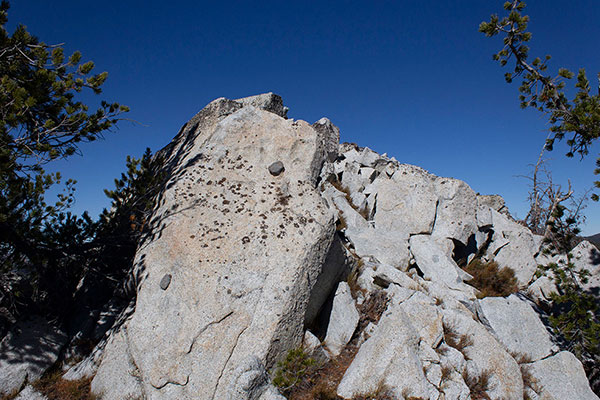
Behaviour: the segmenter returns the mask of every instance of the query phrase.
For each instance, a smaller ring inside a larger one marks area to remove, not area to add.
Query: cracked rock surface
[[[118,398],[138,385],[138,395],[146,398],[195,399],[201,392],[206,399],[254,399],[268,389],[266,373],[291,345],[299,345],[303,337],[304,314],[310,294],[333,238],[333,216],[316,189],[316,179],[327,156],[327,148],[339,140],[325,130],[319,132],[303,121],[292,121],[270,111],[269,98],[277,104],[281,98],[263,95],[260,99],[237,101],[217,98],[191,120],[163,152],[171,175],[151,220],[155,234],[141,246],[136,256],[136,274],[139,278],[135,312],[107,347],[93,384],[94,391],[109,399]],[[270,175],[268,166],[281,159],[287,167],[277,176]],[[160,288],[160,281],[168,273],[172,277],[167,291]],[[123,346],[128,349],[129,357],[123,356]]]

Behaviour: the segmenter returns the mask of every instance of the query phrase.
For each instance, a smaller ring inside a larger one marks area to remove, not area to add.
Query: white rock
[[[542,276],[529,285],[528,292],[538,301],[551,301],[551,293],[558,293],[556,285],[553,279],[547,276]]]
[[[520,399],[523,395],[523,383],[519,366],[513,358],[507,353],[496,339],[479,323],[470,316],[454,310],[443,310],[443,321],[445,326],[452,330],[458,335],[465,335],[472,340],[472,344],[466,347],[461,351],[468,360],[466,368],[472,376],[479,376],[487,371],[490,375],[490,386],[487,392],[493,400],[502,398],[511,399]]]
[[[427,381],[423,372],[423,366],[418,356],[418,335],[411,323],[409,317],[398,304],[391,303],[383,314],[373,335],[362,345],[343,378],[337,389],[338,395],[345,399],[350,399],[361,394],[373,393],[382,385],[390,388],[394,395],[400,398],[405,393],[409,392],[412,396],[428,398],[432,385]]]
[[[132,361],[130,354],[129,345],[127,342],[127,336],[123,328],[118,330],[111,335],[102,359],[102,368],[99,368],[91,384],[91,391],[103,400],[117,400],[127,398],[140,398],[144,392],[141,383],[142,377],[141,372]]]
[[[377,205],[374,219],[376,228],[389,232],[400,231],[408,234],[431,233],[435,219],[436,207],[438,199],[434,182],[436,178],[424,170],[416,166],[401,164],[394,173],[392,179],[378,178],[373,182],[377,189]]]
[[[319,132],[304,121],[286,120],[273,113],[225,99],[218,99],[210,104],[190,121],[172,143],[161,152],[167,159],[167,171],[171,177],[151,218],[155,236],[140,246],[135,258],[136,274],[139,278],[136,309],[124,328],[122,346],[108,345],[92,386],[95,392],[109,391],[124,393],[129,384],[117,379],[127,375],[133,363],[139,370],[139,383],[148,398],[194,398],[198,393],[217,399],[232,397],[238,399],[255,398],[261,393],[262,375],[292,348],[299,346],[302,340],[304,317],[312,288],[319,276],[334,233],[333,215],[315,187],[321,168],[337,139],[327,130]],[[284,163],[284,171],[273,177],[267,168],[276,161]],[[158,284],[167,273],[173,277],[165,291]],[[129,353],[129,359],[117,356],[116,351]]]
[[[326,351],[323,348],[319,339],[313,334],[308,330],[305,333],[303,341],[303,350],[307,353],[308,357],[314,359],[317,363],[321,364],[327,362],[330,358]]]
[[[359,314],[351,295],[349,285],[345,282],[340,282],[335,294],[326,336],[324,342],[325,346],[333,356],[339,355],[343,349],[350,340],[355,330],[359,320]]]
[[[436,192],[438,196],[435,224],[431,235],[436,238],[451,238],[459,241],[465,245],[467,245],[469,238],[478,231],[477,216],[477,198],[475,192],[464,182],[459,180],[447,178],[437,178],[435,181]]]
[[[434,302],[430,297],[420,292],[416,292],[409,298],[400,304],[406,314],[410,319],[411,324],[415,329],[421,341],[430,347],[437,347],[443,337],[442,316]]]
[[[527,286],[537,270],[537,263],[534,257],[539,251],[538,244],[529,230],[513,221],[504,215],[492,210],[493,227],[494,231],[493,241],[490,247],[490,251],[493,255],[495,261],[502,267],[508,267],[514,270],[520,285]]]
[[[585,290],[589,290],[595,288],[600,288],[600,252],[594,245],[587,241],[581,241],[571,252],[572,256],[572,261],[576,269],[580,270],[585,269],[591,273],[587,283],[582,285]]]
[[[488,297],[479,301],[480,309],[479,318],[488,322],[493,334],[503,345],[510,354],[526,356],[530,361],[536,361],[548,356],[558,350],[551,340],[549,334],[538,315],[529,304],[512,294],[508,298],[496,297]]]
[[[462,281],[457,271],[457,267],[454,261],[446,255],[444,251],[440,248],[434,239],[428,235],[412,235],[409,240],[410,250],[414,257],[420,270],[422,271],[425,279],[437,282],[443,282],[450,288],[462,290],[467,286]]]
[[[551,357],[526,365],[535,381],[537,386],[541,389],[540,398],[550,400],[598,400],[599,398],[591,390],[582,365],[580,361],[571,353],[564,351]]]

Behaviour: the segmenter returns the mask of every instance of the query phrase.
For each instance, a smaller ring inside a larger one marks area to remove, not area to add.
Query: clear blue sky
[[[514,216],[526,215],[528,182],[515,176],[528,173],[530,163],[535,163],[548,128],[544,118],[534,110],[520,110],[518,103],[518,83],[505,84],[503,69],[490,58],[499,48],[500,40],[485,38],[476,28],[494,12],[501,13],[503,0],[411,1],[169,1],[139,0],[94,2],[53,0],[13,0],[9,14],[10,30],[19,21],[46,43],[65,43],[66,51],[81,50],[85,60],[94,60],[97,70],[110,72],[101,98],[131,106],[129,117],[144,125],[124,123],[103,141],[82,146],[83,156],[55,163],[55,168],[79,182],[75,212],[89,210],[93,216],[109,205],[101,189],[113,187],[113,179],[123,172],[126,154],[140,156],[147,146],[155,152],[170,141],[182,124],[215,97],[236,98],[271,91],[281,95],[290,109],[290,117],[313,122],[325,115],[341,128],[342,141],[354,142],[397,158],[401,162],[415,164],[436,174],[463,179],[478,193],[503,195]],[[539,0],[530,2],[525,13],[531,16],[532,55],[552,54],[551,69],[585,67],[594,85],[600,68],[600,0]],[[566,183],[568,177],[580,194],[593,185],[593,163],[599,149],[596,144],[587,160],[564,158],[565,148],[558,146],[551,154],[555,182]],[[600,205],[589,202],[584,234],[600,233]]]

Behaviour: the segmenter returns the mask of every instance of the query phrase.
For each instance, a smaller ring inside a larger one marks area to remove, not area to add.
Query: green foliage
[[[551,151],[555,141],[564,139],[566,135],[570,135],[566,140],[569,150],[566,155],[571,158],[577,153],[582,157],[589,153],[589,147],[600,135],[600,86],[598,94],[592,94],[590,84],[583,67],[578,71],[575,85],[576,93],[571,101],[567,96],[564,90],[568,81],[575,77],[574,73],[564,68],[559,68],[555,77],[547,74],[548,63],[552,56],[546,55],[543,59],[538,57],[528,62],[529,48],[526,43],[531,40],[532,34],[526,30],[530,17],[521,14],[525,7],[525,2],[518,0],[505,2],[504,8],[509,14],[501,18],[497,15],[492,15],[489,22],[482,22],[478,30],[489,37],[499,35],[503,36],[503,47],[492,58],[505,67],[512,57],[515,63],[514,70],[505,74],[506,81],[510,83],[514,78],[521,77],[520,98],[522,108],[532,107],[548,115],[551,134],[546,142],[546,148]],[[598,167],[594,174],[600,174],[600,156],[596,163]],[[599,197],[594,193],[591,198],[597,201]],[[600,189],[600,181],[595,181],[595,186]]]
[[[78,100],[76,95],[86,89],[98,94],[107,77],[107,73],[92,74],[94,63],[81,61],[81,55],[78,51],[67,57],[60,46],[46,45],[28,32],[25,26],[19,25],[11,35],[6,29],[9,4],[4,0],[0,4],[0,307],[5,315],[15,314],[20,308],[43,304],[50,308],[61,305],[60,301],[54,305],[49,293],[58,292],[63,296],[75,287],[82,274],[81,262],[95,227],[88,215],[77,217],[65,212],[74,201],[75,181],[67,180],[63,191],[54,204],[45,203],[44,194],[51,186],[62,182],[60,173],[46,173],[43,168],[46,163],[78,153],[78,144],[95,140],[117,123],[119,114],[128,111],[127,107],[114,103],[102,102],[97,110],[89,112],[89,106]]]
[[[493,261],[489,262],[484,262],[479,259],[474,259],[463,269],[474,278],[467,282],[479,290],[477,298],[492,297],[505,297],[518,291],[518,284],[513,270],[507,267],[500,268],[497,263]]]
[[[274,378],[273,379],[273,384],[281,389],[285,393],[290,392],[294,387],[300,383],[305,376],[309,373],[316,363],[314,359],[308,357],[308,356],[302,347],[300,347],[289,351],[284,359],[278,363]]]
[[[551,234],[545,241],[543,251],[548,254],[564,256],[559,261],[538,267],[537,275],[548,274],[552,277],[559,293],[551,293],[552,304],[549,320],[556,332],[564,339],[566,348],[577,356],[582,362],[590,378],[597,369],[600,361],[600,305],[596,295],[583,289],[583,285],[587,283],[590,275],[589,270],[577,268],[573,261],[573,256],[570,251],[575,246],[577,239],[579,219],[577,213],[567,213],[567,209],[563,206],[559,206],[554,213],[554,218],[551,224]]]

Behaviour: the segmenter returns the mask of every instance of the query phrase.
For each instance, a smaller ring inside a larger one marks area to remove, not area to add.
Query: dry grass
[[[529,355],[522,353],[518,353],[510,352],[510,354],[515,360],[518,364],[527,364],[533,362],[533,360]]]
[[[465,368],[462,376],[465,383],[469,388],[472,400],[491,400],[487,392],[489,388],[490,384],[491,372],[487,370],[482,371],[482,373],[478,376],[471,376]]]
[[[50,370],[40,379],[32,384],[33,387],[44,395],[50,400],[95,400],[98,398],[93,394],[91,393],[90,384],[91,386],[92,377],[73,381],[66,380],[62,378],[62,370],[57,366]]]
[[[452,375],[453,370],[451,366],[446,365],[441,367],[441,378],[442,384],[449,379]]]
[[[345,219],[342,214],[339,214],[339,216],[337,220],[336,221],[336,229],[338,232],[341,231],[345,230],[347,228],[347,224]]]
[[[322,366],[311,371],[303,376],[302,378],[289,393],[288,399],[293,400],[328,400],[341,399],[336,395],[337,388],[343,377],[345,372],[352,362],[359,348],[357,344],[358,339],[365,328],[370,322],[377,323],[381,317],[387,306],[389,300],[387,296],[383,291],[379,291],[368,297],[362,305],[358,306],[360,317],[358,326],[349,344],[344,348],[339,356],[331,360]],[[385,397],[368,397],[366,398],[377,400],[388,400],[393,398]],[[363,399],[360,397],[354,400],[358,400]],[[379,395],[383,396],[383,392]]]
[[[330,400],[339,399],[336,393],[337,387],[341,381],[345,372],[350,365],[355,356],[358,351],[358,347],[354,344],[349,344],[344,349],[339,356],[331,360],[321,367],[312,371],[304,376],[288,395],[288,399],[293,400]]]
[[[447,345],[456,349],[464,355],[466,359],[468,359],[464,352],[465,348],[473,345],[473,340],[469,335],[465,334],[458,334],[458,333],[453,326],[444,325],[444,340]]]
[[[372,293],[358,308],[360,315],[358,331],[362,331],[371,322],[377,324],[387,308],[389,301],[387,294],[382,290],[379,291]]]
[[[496,262],[484,262],[479,259],[475,259],[463,269],[468,273],[473,276],[473,280],[466,282],[479,290],[477,298],[492,297],[505,297],[520,290],[513,270],[507,267],[500,268]]]
[[[541,394],[541,389],[539,386],[537,379],[534,378],[532,374],[529,366],[522,365],[521,370],[522,378],[524,386],[524,398],[528,396],[526,390],[529,389],[537,394]]]
[[[397,400],[395,396],[394,396],[389,388],[384,385],[380,385],[374,392],[366,394],[362,394],[354,397],[352,400]]]

